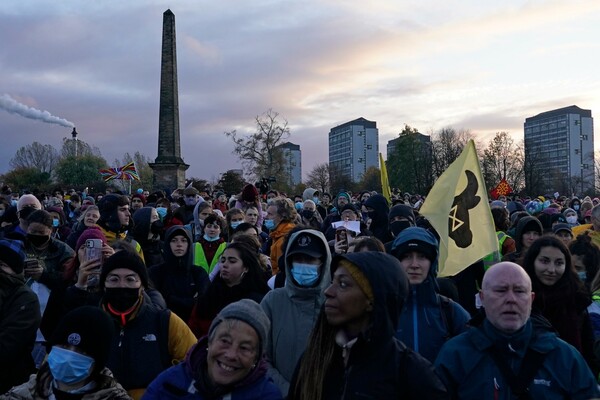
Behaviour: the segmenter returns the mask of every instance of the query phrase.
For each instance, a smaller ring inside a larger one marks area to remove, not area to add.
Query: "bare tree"
[[[59,160],[58,152],[52,145],[43,145],[38,142],[34,142],[31,144],[20,148],[10,162],[10,166],[14,169],[20,169],[33,168],[41,172],[51,174],[55,168]]]
[[[432,137],[432,153],[433,171],[435,178],[439,177],[460,154],[470,139],[472,139],[472,134],[467,130],[456,131],[453,127],[447,127],[431,135]]]
[[[115,159],[114,164],[115,167],[121,167],[133,161],[139,176],[140,176],[140,181],[136,181],[132,182],[132,189],[142,188],[144,189],[151,190],[153,181],[153,170],[150,168],[149,163],[153,162],[151,158],[137,151],[136,151],[132,157],[127,151],[121,159]],[[119,186],[121,190],[129,189],[129,183],[122,181],[114,183]]]
[[[524,159],[523,154],[523,149],[520,145],[515,145],[514,141],[507,132],[498,132],[495,136],[489,143],[483,153],[482,162],[482,170],[488,191],[498,184],[504,177],[515,192],[520,191],[524,184],[524,168],[523,163]]]
[[[308,179],[306,183],[309,187],[317,188],[321,193],[329,191],[329,167],[328,163],[323,163],[321,164],[317,164],[308,175]]]
[[[248,172],[251,178],[258,179],[271,177],[275,177],[278,182],[284,182],[285,178],[283,165],[284,163],[282,152],[278,147],[286,139],[290,136],[290,130],[288,126],[288,122],[284,119],[280,120],[279,114],[271,109],[260,115],[255,117],[256,127],[256,131],[248,136],[242,136],[235,130],[224,133],[234,141],[234,147],[233,154],[237,155]]]
[[[86,142],[82,140],[77,140],[64,137],[63,140],[63,144],[61,150],[61,158],[75,157],[76,154],[78,157],[87,156],[102,157],[101,153],[98,147],[94,146],[94,147],[91,146]]]

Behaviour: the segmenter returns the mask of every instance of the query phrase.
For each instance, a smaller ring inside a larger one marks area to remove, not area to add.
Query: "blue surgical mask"
[[[313,197],[313,202],[317,205],[318,205],[320,201],[318,197]]]
[[[265,219],[264,222],[265,227],[270,231],[274,229],[275,227],[275,225],[274,220],[270,219]]]
[[[230,225],[232,229],[236,229],[241,223],[241,221],[234,221],[236,222],[231,222]]]
[[[577,223],[577,216],[569,215],[571,216],[566,217],[566,219],[568,223],[573,225]]]
[[[302,209],[303,207],[303,203],[301,202],[296,202],[295,205],[296,210],[298,210],[298,211]]]
[[[11,200],[11,205],[15,207],[17,207],[18,201],[19,200],[13,200],[15,199]]]
[[[210,237],[206,234],[204,234],[203,237],[206,241],[211,242],[213,242],[219,240],[220,237],[218,236],[214,237]]]
[[[53,227],[59,227],[60,223],[59,219],[57,218],[53,218]]]
[[[578,271],[578,275],[581,281],[584,282],[586,281],[587,277],[587,272],[585,271]]]
[[[157,207],[156,209],[158,214],[162,221],[166,216],[167,214],[167,208],[165,207]]]
[[[291,272],[294,279],[300,286],[308,287],[313,285],[319,278],[318,267],[317,265],[311,264],[293,262]]]
[[[67,384],[74,384],[82,381],[90,375],[92,367],[94,363],[94,359],[79,353],[69,350],[54,346],[47,358],[47,362],[51,373],[55,380]]]
[[[573,206],[573,208],[576,212],[577,211],[580,209],[580,205],[577,204]]]

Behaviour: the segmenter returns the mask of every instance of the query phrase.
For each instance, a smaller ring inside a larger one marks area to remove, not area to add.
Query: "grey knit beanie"
[[[270,321],[260,305],[254,301],[249,299],[243,299],[225,306],[212,322],[207,335],[210,337],[218,325],[226,319],[234,319],[242,321],[250,325],[257,333],[260,340],[260,354],[262,354],[266,346],[268,334],[270,327]]]

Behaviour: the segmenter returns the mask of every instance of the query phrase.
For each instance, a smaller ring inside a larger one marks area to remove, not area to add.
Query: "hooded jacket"
[[[151,231],[151,218],[153,207],[143,207],[135,212],[132,217],[133,221],[133,227],[130,231],[129,234],[141,247],[144,256],[143,258],[147,266],[151,266],[159,264],[163,262],[163,256],[162,251],[163,243],[156,235],[151,239],[147,239]]]
[[[164,257],[164,262],[149,269],[149,276],[154,286],[163,296],[169,309],[186,322],[189,318],[196,298],[204,293],[210,282],[206,271],[202,268],[193,266],[193,243],[190,232],[182,226],[178,225],[170,228],[166,231],[163,251]],[[170,241],[177,235],[184,236],[188,242],[188,249],[184,256],[180,257],[176,257],[171,250]]]
[[[323,386],[322,398],[327,400],[342,399],[417,399],[422,400],[447,399],[446,389],[434,372],[430,363],[421,356],[408,348],[394,337],[399,315],[408,291],[408,280],[398,261],[388,254],[376,252],[360,252],[336,256],[332,262],[332,272],[343,258],[359,268],[373,289],[374,300],[369,325],[358,337],[356,343],[352,346],[346,367],[344,365],[341,346],[336,345],[333,361],[326,374]]]
[[[389,224],[389,206],[387,201],[384,196],[377,194],[370,197],[365,201],[364,206],[367,207],[372,208],[374,211],[368,213],[371,219],[371,223],[369,228],[375,237],[379,239],[383,244],[393,239],[389,231],[388,222]]]
[[[436,369],[453,398],[466,400],[477,399],[488,399],[509,400],[517,398],[511,392],[504,376],[489,353],[489,349],[493,346],[503,349],[508,362],[516,374],[521,364],[528,347],[545,355],[544,361],[535,374],[528,388],[528,393],[531,399],[559,400],[566,399],[592,399],[600,396],[597,383],[582,357],[574,348],[558,338],[546,321],[532,317],[521,330],[511,336],[498,332],[486,318],[481,327],[474,327],[448,342],[442,349],[435,363]]]
[[[542,234],[543,230],[542,223],[535,217],[531,216],[527,216],[520,219],[517,225],[515,233],[515,243],[516,251],[508,254],[503,257],[501,261],[507,261],[516,262],[520,259],[523,254],[523,248],[522,241],[524,233],[528,231],[535,230]]]
[[[278,400],[282,399],[281,393],[266,375],[267,366],[265,360],[261,359],[253,370],[239,382],[235,383],[229,392],[221,394],[214,391],[222,388],[215,388],[205,382],[207,363],[207,353],[208,339],[204,336],[188,353],[184,362],[168,369],[162,373],[151,383],[142,399],[147,400],[155,399],[160,400],[176,399],[203,400],[229,399],[234,400]]]
[[[326,239],[320,231],[310,229],[294,232],[288,241],[288,245],[285,251],[285,265],[286,279],[285,286],[268,292],[260,304],[271,321],[270,340],[266,351],[270,364],[269,373],[283,394],[287,395],[290,381],[298,361],[306,348],[310,334],[317,319],[324,300],[323,292],[330,283],[330,273],[331,255]],[[311,287],[304,287],[297,284],[292,276],[292,271],[291,257],[286,256],[300,234],[308,235],[323,244],[323,263],[321,267],[317,283]]]
[[[396,337],[408,346],[433,363],[442,346],[448,339],[465,331],[470,317],[468,313],[457,303],[452,301],[447,305],[451,307],[452,321],[447,321],[443,308],[442,299],[438,293],[438,288],[436,280],[438,269],[438,242],[430,232],[422,228],[411,227],[402,231],[394,241],[392,253],[401,245],[410,241],[420,241],[433,246],[436,250],[435,258],[431,263],[426,279],[420,284],[411,286],[406,302],[400,314],[400,322],[397,326]]]
[[[316,189],[312,188],[308,188],[304,190],[302,195],[303,201],[309,200],[313,200],[315,191],[316,192],[320,192]]]

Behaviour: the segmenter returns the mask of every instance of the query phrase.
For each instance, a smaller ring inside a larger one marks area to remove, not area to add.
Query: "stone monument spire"
[[[175,25],[175,17],[171,10],[166,10],[163,15],[163,26],[161,72],[160,102],[159,117],[158,148],[158,156],[150,166],[154,172],[154,180],[153,185],[155,190],[183,188],[185,184],[185,172],[189,167],[181,157],[177,74],[176,40]]]

